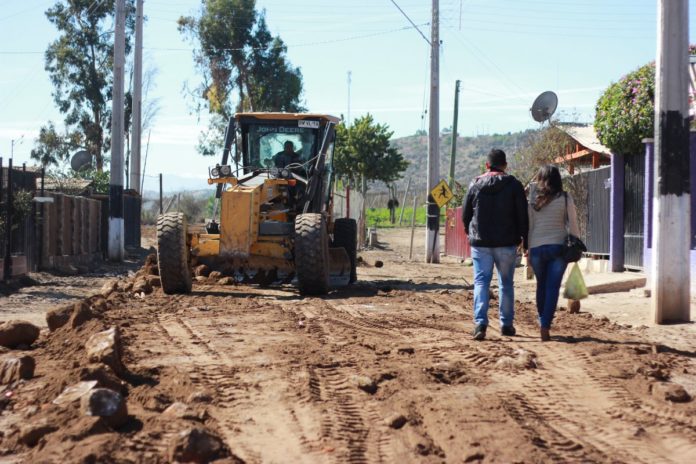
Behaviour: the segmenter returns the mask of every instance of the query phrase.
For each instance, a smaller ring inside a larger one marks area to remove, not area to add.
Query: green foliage
[[[19,189],[13,192],[12,230],[15,230],[31,213],[32,209],[33,195],[29,190]],[[0,217],[0,237],[4,239],[5,229],[5,216],[3,213]],[[0,209],[0,210],[5,211],[4,203]],[[7,201],[5,198],[5,205]]]
[[[645,65],[623,77],[619,82],[611,84],[597,102],[594,126],[600,142],[615,152],[625,154],[634,154],[642,151],[642,139],[654,135],[655,63]]]
[[[368,208],[366,211],[366,225],[370,227],[374,226],[380,228],[390,228],[399,226],[398,219],[401,213],[401,208],[397,208],[396,213],[397,220],[394,225],[390,223],[389,208]],[[422,226],[426,225],[427,219],[427,208],[423,206],[416,207],[415,226]],[[409,206],[404,209],[403,220],[401,226],[404,227],[410,226],[413,213],[413,208]],[[445,208],[441,208],[440,223],[444,224],[446,219],[445,212]]]
[[[53,98],[64,118],[66,134],[58,134],[52,121],[43,127],[30,156],[45,166],[56,164],[67,157],[67,151],[81,146],[95,158],[97,171],[103,171],[104,153],[110,151],[110,103],[112,91],[113,59],[113,44],[114,0],[95,1],[91,0],[72,0],[68,2],[59,1],[46,11],[47,18],[58,30],[58,38],[48,46],[45,56],[45,68],[49,75],[54,88]],[[126,53],[130,51],[130,39],[134,26],[134,11],[133,0],[127,0],[127,16]],[[127,107],[131,108],[128,100]]]
[[[388,125],[376,123],[371,115],[367,115],[354,120],[353,125],[347,129],[344,124],[337,125],[336,150],[334,161],[335,168],[339,177],[349,181],[356,185],[364,178],[367,182],[380,181],[389,184],[401,178],[404,170],[409,166],[398,149],[390,144],[390,140],[393,134]]]
[[[227,121],[235,111],[281,111],[294,112],[305,111],[300,102],[303,87],[301,70],[291,65],[286,56],[287,48],[281,38],[270,33],[265,18],[265,12],[257,12],[255,0],[204,0],[198,17],[181,17],[178,21],[179,31],[200,47],[194,53],[194,62],[202,77],[202,82],[194,92],[197,102],[196,110],[200,113],[205,107],[212,116],[210,126],[199,138],[199,152],[204,155],[212,155],[220,149]],[[236,105],[232,104],[236,92]]]

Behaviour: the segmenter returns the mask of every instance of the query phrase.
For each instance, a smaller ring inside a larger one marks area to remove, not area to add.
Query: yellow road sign
[[[436,204],[441,208],[454,198],[454,195],[451,190],[445,181],[446,180],[441,180],[431,192],[430,192]]]

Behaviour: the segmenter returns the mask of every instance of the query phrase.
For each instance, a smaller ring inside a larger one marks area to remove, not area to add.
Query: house
[[[569,174],[573,175],[578,167],[586,169],[597,169],[603,166],[609,166],[611,159],[611,151],[600,143],[592,125],[560,124],[556,127],[567,134],[572,141],[567,147],[566,153],[555,158],[554,161],[557,164],[563,164]]]

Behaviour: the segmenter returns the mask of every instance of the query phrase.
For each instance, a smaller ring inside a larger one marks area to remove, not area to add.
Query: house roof
[[[580,126],[574,125],[559,125],[558,128],[567,134],[581,145],[586,148],[592,151],[611,156],[611,150],[600,143],[597,137],[593,126],[591,125]]]

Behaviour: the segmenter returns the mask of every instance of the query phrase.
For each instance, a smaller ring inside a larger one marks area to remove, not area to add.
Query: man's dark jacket
[[[527,202],[523,186],[514,176],[496,171],[491,171],[474,179],[470,186],[464,203],[463,214],[463,220],[470,245],[481,247],[496,247],[517,246],[522,241],[527,249],[528,219]]]

